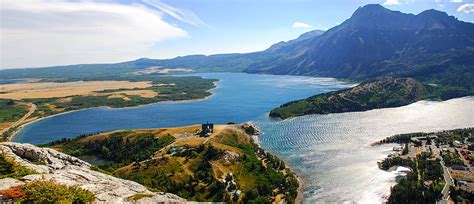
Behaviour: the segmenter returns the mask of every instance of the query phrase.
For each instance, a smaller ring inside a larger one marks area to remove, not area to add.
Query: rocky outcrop
[[[125,180],[92,170],[90,164],[79,159],[59,152],[53,149],[36,147],[35,145],[6,142],[0,144],[0,152],[12,159],[17,163],[38,172],[38,174],[27,175],[18,180],[10,178],[0,179],[0,190],[38,179],[43,180],[51,180],[61,184],[70,185],[77,185],[92,192],[96,195],[96,203],[126,203],[131,202],[126,198],[138,194],[146,194],[145,198],[132,202],[136,203],[185,203],[186,200],[173,194],[152,192],[148,190],[142,185],[133,181]]]

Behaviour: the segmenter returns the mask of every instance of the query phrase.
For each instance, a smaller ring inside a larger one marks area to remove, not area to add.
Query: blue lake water
[[[28,79],[0,79],[0,84],[7,84],[18,83],[31,81]]]
[[[218,88],[212,90],[214,95],[205,100],[193,102],[163,103],[137,107],[116,109],[106,108],[97,108],[82,110],[40,120],[25,127],[14,137],[13,141],[39,144],[67,137],[73,137],[81,134],[88,133],[121,129],[127,129],[180,126],[207,122],[222,123],[234,122],[239,123],[248,121],[264,115],[273,108],[283,103],[297,99],[304,98],[316,94],[344,88],[351,84],[330,78],[318,78],[291,76],[257,75],[238,73],[209,73],[200,75],[206,78],[219,79]]]
[[[257,139],[264,148],[279,156],[295,169],[304,179],[304,199],[305,203],[324,202],[341,202],[380,203],[395,182],[393,174],[378,170],[376,161],[385,157],[392,150],[392,145],[372,147],[368,144],[390,135],[418,131],[433,131],[474,126],[474,98],[470,97],[451,100],[443,102],[430,102],[422,101],[408,106],[362,112],[322,115],[311,115],[283,121],[269,119],[267,114],[271,109],[283,103],[321,93],[348,87],[352,84],[328,78],[316,78],[293,76],[254,75],[235,73],[213,73],[209,74],[199,74],[207,78],[220,79],[218,88],[212,90],[213,96],[203,101],[176,103],[164,103],[125,109],[96,108],[73,112],[44,119],[26,126],[14,137],[14,141],[39,144],[66,137],[71,137],[87,133],[123,129],[181,126],[205,122],[224,123],[254,121],[264,133]]]

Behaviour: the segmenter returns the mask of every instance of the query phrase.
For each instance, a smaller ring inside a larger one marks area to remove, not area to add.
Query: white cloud
[[[304,29],[311,28],[314,26],[301,22],[296,22],[294,23],[293,23],[292,27],[295,28],[302,28]]]
[[[385,5],[397,5],[401,4],[399,0],[384,0],[386,1],[382,4]]]
[[[458,12],[462,12],[467,13],[474,12],[474,4],[464,4],[460,6],[457,10]]]
[[[84,1],[52,0],[2,0],[0,8],[0,68],[29,67],[84,63],[113,62],[133,59],[143,57],[153,45],[166,40],[175,38],[186,37],[188,33],[180,28],[164,21],[162,17],[163,13],[149,8],[142,4],[99,3],[88,0]]]
[[[210,27],[205,23],[196,15],[191,11],[183,9],[176,8],[164,3],[159,0],[143,0],[143,2],[149,5],[166,13],[176,19],[182,22],[190,24],[196,26],[200,27],[201,26]]]
[[[462,0],[450,0],[450,2],[457,3],[462,3],[464,1]]]

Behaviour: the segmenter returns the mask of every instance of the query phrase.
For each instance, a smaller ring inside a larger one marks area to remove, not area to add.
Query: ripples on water
[[[299,172],[305,182],[304,195],[306,203],[321,202],[335,202],[354,201],[362,203],[382,203],[382,196],[387,195],[391,186],[395,183],[394,177],[391,173],[379,170],[375,161],[385,158],[391,150],[393,145],[386,145],[371,147],[371,143],[395,134],[423,131],[434,131],[474,126],[474,97],[469,97],[441,102],[430,102],[424,101],[403,107],[375,110],[363,112],[323,115],[311,115],[283,121],[272,121],[265,117],[259,118],[256,122],[264,134],[258,138],[263,147],[283,158]]]

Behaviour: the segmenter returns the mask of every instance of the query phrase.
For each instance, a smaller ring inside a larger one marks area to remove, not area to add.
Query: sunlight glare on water
[[[430,102],[424,101],[398,108],[381,109],[362,112],[322,115],[312,115],[276,122],[265,117],[259,118],[256,122],[264,134],[259,137],[259,142],[264,148],[288,161],[302,177],[305,183],[304,194],[306,203],[321,202],[345,202],[354,201],[360,203],[380,203],[389,192],[390,186],[395,185],[394,174],[379,170],[376,162],[384,158],[391,152],[393,145],[370,146],[371,143],[395,134],[424,131],[436,131],[474,126],[474,97],[468,97],[441,102]]]

